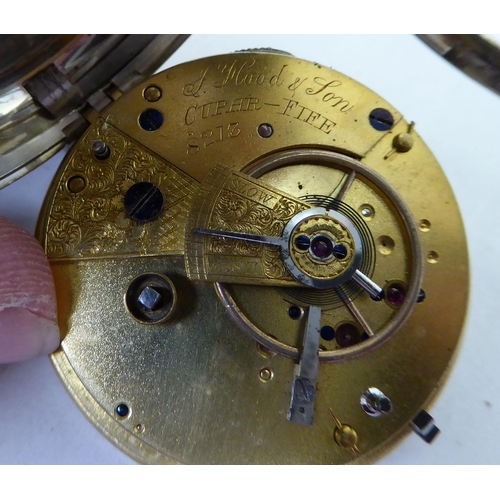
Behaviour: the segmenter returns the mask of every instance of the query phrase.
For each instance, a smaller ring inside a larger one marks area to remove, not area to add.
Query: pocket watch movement
[[[88,117],[89,126],[67,155],[51,186],[36,231],[51,263],[56,283],[62,343],[52,360],[66,388],[87,417],[113,443],[137,461],[146,463],[303,464],[371,463],[380,458],[413,429],[429,443],[439,432],[427,411],[446,378],[455,355],[465,317],[468,295],[468,255],[463,225],[452,190],[437,161],[417,133],[417,127],[375,92],[335,70],[272,49],[257,49],[200,59],[175,66],[149,78]]]

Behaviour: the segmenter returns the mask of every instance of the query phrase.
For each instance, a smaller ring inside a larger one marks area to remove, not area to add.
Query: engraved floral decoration
[[[163,160],[159,159],[103,120],[99,120],[88,132],[65,167],[49,212],[45,248],[50,259],[62,259],[76,257],[88,258],[113,255],[157,255],[183,252],[183,234],[191,200],[197,186],[196,182]],[[157,220],[143,224],[135,222],[126,215],[124,204],[124,195],[131,186],[139,182],[150,182],[158,186],[164,197],[163,210]],[[101,139],[109,146],[111,153],[107,160],[99,160],[92,154],[91,145],[95,139]],[[73,179],[79,179],[80,189],[71,188]]]
[[[246,198],[237,193],[223,188],[213,209],[210,226],[223,230],[271,236],[281,236],[286,225],[291,218],[307,206],[281,196],[273,208],[269,208],[257,202]],[[246,241],[215,237],[210,237],[207,247],[208,253],[247,257],[260,257],[262,265],[262,272],[266,277],[274,279],[292,279],[282,260],[279,248]]]
[[[303,205],[287,199],[281,198],[272,209],[253,201],[245,198],[237,193],[224,189],[221,193],[214,208],[210,223],[211,227],[216,227],[223,230],[242,232],[272,236],[280,236],[289,220],[297,213],[304,209]]]
[[[292,280],[291,276],[284,264],[282,260],[279,248],[267,246],[263,249],[264,251],[263,270],[266,277],[274,279],[288,279]]]

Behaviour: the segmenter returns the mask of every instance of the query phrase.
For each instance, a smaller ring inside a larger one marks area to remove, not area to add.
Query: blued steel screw
[[[153,108],[150,108],[141,113],[139,117],[139,123],[142,128],[147,131],[151,132],[156,130],[160,128],[163,123],[163,116],[161,112]]]
[[[301,311],[300,307],[294,305],[289,308],[289,316],[293,319],[298,319],[300,318],[302,314],[302,309]]]
[[[296,247],[301,250],[308,250],[310,246],[310,241],[308,237],[304,235],[301,235],[296,238],[294,242]]]
[[[130,218],[138,222],[148,222],[157,218],[161,211],[163,204],[163,196],[159,188],[154,184],[147,182],[141,182],[135,184],[129,188],[125,195],[124,202],[126,212]]]
[[[124,403],[122,403],[118,405],[115,410],[116,413],[119,417],[124,418],[129,415],[129,407]]]
[[[389,130],[393,127],[394,123],[394,119],[391,113],[387,110],[383,108],[377,108],[372,110],[369,116],[370,123],[373,128],[379,131],[385,131]]]
[[[338,259],[340,260],[344,259],[347,255],[347,250],[345,246],[341,244],[339,244],[334,246],[333,251],[333,256]]]

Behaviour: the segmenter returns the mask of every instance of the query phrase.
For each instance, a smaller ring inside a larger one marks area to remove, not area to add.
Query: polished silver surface
[[[78,138],[88,126],[87,117],[103,109],[135,85],[149,76],[185,41],[188,35],[0,35],[0,190],[15,181],[48,159],[67,144]]]
[[[371,417],[378,417],[389,414],[393,411],[393,405],[390,399],[379,389],[375,387],[370,387],[361,394],[360,401],[361,406],[365,413]]]
[[[314,406],[316,395],[316,385],[318,377],[319,367],[319,359],[318,354],[319,350],[321,315],[321,307],[310,306],[308,311],[307,324],[299,364],[296,368],[296,373],[292,389],[291,403],[288,417],[291,422],[312,425],[314,413]]]
[[[148,311],[153,311],[161,299],[161,295],[152,287],[147,286],[143,289],[138,298],[138,302]]]
[[[383,289],[369,278],[360,271],[356,269],[352,277],[374,300],[381,300],[384,295]]]
[[[253,234],[252,234],[211,229],[199,228],[194,228],[192,231],[199,234],[204,234],[214,236],[226,237],[228,238],[259,243],[282,247],[284,245],[288,243],[281,237],[277,237]]]
[[[92,144],[92,150],[97,159],[105,159],[108,155],[109,157],[109,147],[101,140],[95,140]]]

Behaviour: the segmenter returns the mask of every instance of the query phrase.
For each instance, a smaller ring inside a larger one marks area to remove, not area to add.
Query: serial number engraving
[[[238,137],[241,133],[241,129],[239,129],[239,122],[229,123],[227,126],[218,126],[212,129],[206,130],[197,135],[192,131],[187,132],[187,155],[193,155],[199,152],[201,146],[202,147],[206,148],[214,144],[230,139]]]

